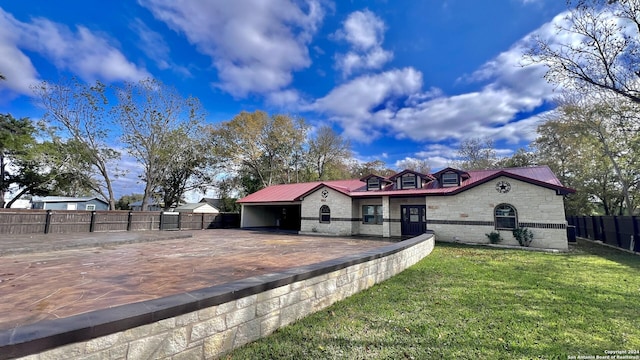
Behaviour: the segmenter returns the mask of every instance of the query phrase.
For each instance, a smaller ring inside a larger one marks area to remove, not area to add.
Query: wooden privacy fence
[[[569,226],[575,226],[577,236],[593,240],[600,240],[607,244],[636,252],[640,252],[640,217],[634,216],[568,216],[567,221]]]
[[[0,234],[66,233],[99,232],[156,230],[192,230],[222,228],[238,228],[240,221],[240,215],[235,213],[220,213],[216,214],[194,213],[148,212],[118,211],[89,211],[65,210],[0,209]]]

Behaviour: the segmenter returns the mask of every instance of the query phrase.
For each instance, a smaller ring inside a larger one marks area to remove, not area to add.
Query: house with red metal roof
[[[528,228],[534,235],[531,247],[567,249],[566,226],[563,196],[575,191],[564,186],[547,166],[467,171],[447,167],[433,174],[422,174],[408,169],[387,178],[373,174],[358,179],[275,185],[264,188],[237,201],[242,205],[241,228],[275,227],[298,231],[306,234],[343,235],[369,235],[387,237],[405,237],[433,231],[439,240],[478,243],[488,243],[487,233],[499,231],[505,244],[518,245],[512,234],[513,228]]]

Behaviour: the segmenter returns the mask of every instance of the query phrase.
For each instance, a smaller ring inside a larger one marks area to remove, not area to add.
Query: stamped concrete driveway
[[[219,230],[180,232],[182,237],[191,233],[192,237],[166,240],[167,232],[154,232],[161,238],[157,241],[149,241],[150,232],[146,233],[142,242],[125,243],[109,240],[122,234],[94,234],[92,240],[101,246],[0,256],[0,331],[46,319],[61,318],[94,310],[147,300],[212,286],[252,276],[281,271],[288,268],[306,265],[361,252],[391,243],[377,239],[323,237],[241,230]],[[65,235],[40,235],[36,238],[31,237],[29,246],[51,246],[51,242]]]

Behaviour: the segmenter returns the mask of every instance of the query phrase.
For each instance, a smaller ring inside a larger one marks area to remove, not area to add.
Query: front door
[[[401,232],[403,236],[410,235],[417,235],[422,234],[426,232],[426,205],[401,205],[401,214],[402,218],[401,225]]]

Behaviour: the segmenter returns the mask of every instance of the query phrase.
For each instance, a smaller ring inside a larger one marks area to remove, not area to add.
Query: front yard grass
[[[570,356],[606,356],[605,350],[640,351],[640,257],[580,240],[569,253],[555,254],[438,243],[432,254],[397,276],[282,329],[268,337],[241,348],[228,355],[229,359],[541,359],[566,359]]]

